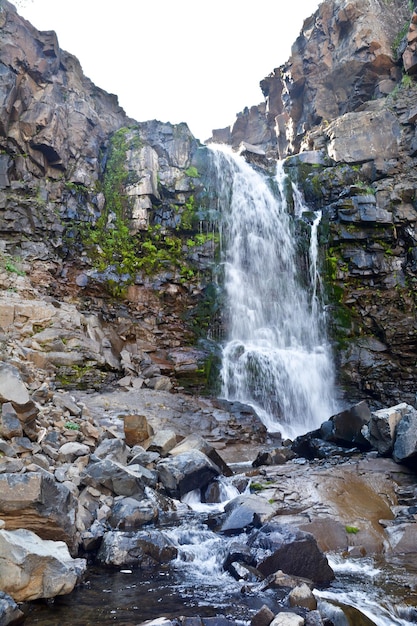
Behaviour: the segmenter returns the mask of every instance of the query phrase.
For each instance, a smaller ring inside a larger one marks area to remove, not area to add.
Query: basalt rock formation
[[[243,110],[231,128],[213,132],[213,140],[226,142],[237,148],[242,145],[268,157],[284,159],[286,170],[302,189],[309,209],[322,211],[320,239],[330,326],[338,364],[338,375],[350,398],[367,398],[377,405],[407,397],[412,405],[415,401],[415,374],[417,326],[415,289],[416,273],[416,147],[415,120],[416,25],[417,15],[407,1],[359,0],[325,0],[305,23],[287,62],[260,82],[266,103]]]

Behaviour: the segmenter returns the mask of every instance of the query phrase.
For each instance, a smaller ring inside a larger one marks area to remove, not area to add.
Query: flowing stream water
[[[291,438],[316,428],[337,410],[331,349],[325,333],[325,312],[321,299],[317,236],[320,213],[314,214],[310,229],[310,242],[302,255],[295,236],[295,221],[308,212],[299,193],[289,182],[279,162],[275,176],[269,178],[252,167],[241,157],[220,146],[211,149],[217,179],[216,185],[222,228],[227,337],[223,350],[221,375],[222,393],[226,399],[237,400],[252,406],[270,431],[278,431]],[[288,192],[292,192],[293,199],[291,216],[287,199]]]

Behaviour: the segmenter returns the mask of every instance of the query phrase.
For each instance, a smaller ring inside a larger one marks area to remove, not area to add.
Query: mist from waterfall
[[[324,308],[320,300],[320,276],[317,263],[318,255],[317,232],[321,214],[315,213],[310,229],[310,241],[304,255],[298,250],[293,230],[295,220],[309,210],[303,203],[300,193],[286,179],[282,164],[278,163],[275,177],[268,178],[257,171],[242,158],[224,147],[210,146],[217,179],[218,209],[221,213],[221,226],[223,249],[226,339],[223,347],[221,374],[223,397],[252,405],[270,432],[280,431],[284,437],[292,438],[315,428],[336,411],[334,371],[330,347],[326,339]],[[289,183],[293,193],[294,215],[289,215],[285,190]]]

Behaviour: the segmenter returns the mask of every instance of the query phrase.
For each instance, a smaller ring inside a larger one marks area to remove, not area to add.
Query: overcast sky
[[[77,56],[85,73],[96,85],[117,96],[126,113],[138,121],[153,119],[174,123],[186,122],[195,136],[202,141],[211,136],[212,129],[225,127],[234,122],[236,114],[246,107],[264,101],[259,82],[289,58],[292,44],[300,32],[304,19],[314,13],[319,4],[318,0],[235,0],[64,0],[16,0],[19,13],[40,30],[56,30],[60,47]]]

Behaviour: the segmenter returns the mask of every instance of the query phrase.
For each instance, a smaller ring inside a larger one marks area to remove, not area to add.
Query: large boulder
[[[324,554],[319,548],[313,535],[283,524],[267,523],[258,530],[254,530],[249,537],[248,543],[255,556],[257,568],[265,577],[279,570],[288,574],[309,579],[318,584],[329,584],[334,578],[334,574]]]
[[[82,559],[74,559],[70,556],[68,548],[64,542],[43,540],[34,533],[24,529],[12,531],[0,530],[0,588],[18,602],[35,600],[41,598],[51,598],[71,592],[80,580],[86,569],[86,561]]]
[[[344,446],[356,446],[367,450],[371,447],[369,442],[364,436],[362,431],[364,426],[367,426],[371,418],[371,413],[368,404],[363,401],[331,417],[328,421],[323,423],[320,430],[323,439]]]
[[[72,552],[76,552],[79,541],[75,525],[75,519],[77,507],[77,501],[67,487],[63,484],[56,482],[53,476],[46,471],[21,474],[12,474],[8,473],[0,474],[0,518],[4,520],[7,530],[12,530],[25,528],[34,532],[44,539],[63,541],[67,544]]]
[[[132,496],[140,499],[144,496],[145,490],[145,486],[155,486],[156,482],[156,477],[154,473],[145,468],[138,465],[131,465],[127,467],[117,462],[110,459],[106,459],[95,463],[90,463],[81,474],[81,478],[84,484],[99,488],[100,486],[105,487],[117,495],[124,496]]]
[[[159,479],[170,497],[180,498],[187,493],[196,489],[202,489],[208,485],[210,481],[221,474],[220,469],[203,453],[196,449],[193,449],[175,456],[163,459],[157,464],[157,468]]]
[[[158,569],[161,565],[170,561],[177,557],[177,549],[160,531],[154,530],[147,531],[139,531],[135,533],[130,532],[112,531],[105,533],[104,537],[97,556],[98,561],[106,565],[127,565],[144,570],[151,570]]]
[[[370,422],[363,428],[363,434],[370,443],[382,456],[386,456],[392,453],[395,441],[396,429],[398,424],[404,415],[413,408],[405,403],[400,404],[389,408],[379,410],[372,412]]]

